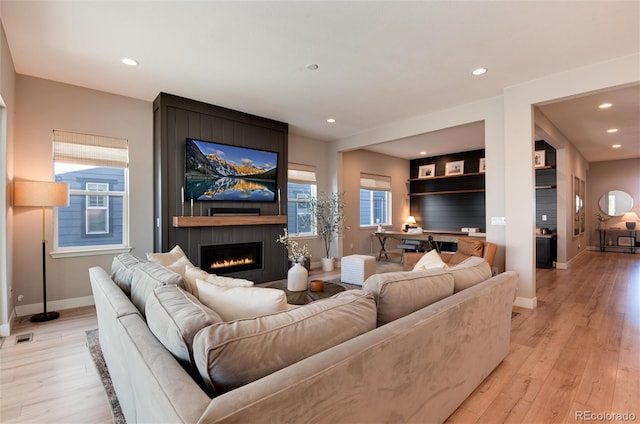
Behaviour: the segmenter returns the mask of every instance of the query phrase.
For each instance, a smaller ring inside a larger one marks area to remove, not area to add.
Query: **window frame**
[[[364,173],[360,173],[359,201],[359,228],[373,228],[379,225],[386,226],[392,225],[393,221],[392,212],[392,200],[391,177],[387,176]],[[386,222],[375,222],[375,208],[374,204],[375,200],[375,192],[385,193],[385,206]],[[368,201],[370,210],[369,217],[369,223],[363,224],[362,219],[363,189],[370,193]]]
[[[56,176],[57,166],[76,165],[87,169],[96,168],[120,168],[122,172],[122,190],[95,191],[89,189],[91,184],[112,188],[112,179],[107,178],[103,181],[98,178],[85,178],[81,183],[81,188],[70,188],[69,192],[70,198],[77,196],[81,197],[80,215],[85,222],[81,224],[80,233],[86,237],[99,239],[105,235],[112,234],[113,228],[111,209],[115,198],[121,198],[121,221],[117,222],[122,228],[121,240],[117,243],[64,246],[59,246],[59,208],[53,208],[53,249],[50,256],[55,258],[123,253],[131,251],[130,243],[129,206],[129,181],[128,140],[124,139],[53,130],[53,161],[54,179],[59,180]],[[109,229],[108,233],[90,232],[88,226],[89,197],[97,196],[106,198],[107,219],[105,224]]]
[[[289,205],[299,203],[309,203],[311,197],[317,196],[317,189],[316,170],[315,166],[301,164],[289,163],[287,171],[288,172],[287,187],[287,215],[289,215]],[[310,188],[310,198],[306,200],[303,200],[298,197],[296,198],[289,198],[289,184],[293,183],[295,184],[308,185]],[[314,220],[310,219],[311,231],[302,233],[292,231],[287,222],[287,230],[291,238],[306,238],[317,237],[317,226]]]

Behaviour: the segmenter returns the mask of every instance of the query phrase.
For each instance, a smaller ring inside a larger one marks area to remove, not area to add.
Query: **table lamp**
[[[626,228],[630,230],[634,230],[636,227],[636,222],[640,220],[640,219],[636,213],[632,211],[629,211],[623,215],[622,219],[625,223],[626,224]]]
[[[69,206],[69,187],[67,183],[62,183],[39,181],[14,181],[14,200],[13,205],[20,207],[38,207],[42,208],[42,253],[43,313],[34,315],[29,319],[33,322],[43,322],[53,320],[59,317],[59,312],[47,312],[46,287],[46,262],[45,258],[46,252],[45,221],[45,207]]]

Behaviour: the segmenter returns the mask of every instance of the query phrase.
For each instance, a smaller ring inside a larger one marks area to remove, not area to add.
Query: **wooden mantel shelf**
[[[202,227],[225,226],[258,225],[264,225],[287,224],[287,215],[271,215],[259,216],[249,215],[245,216],[241,215],[236,215],[232,216],[173,216],[173,227]]]

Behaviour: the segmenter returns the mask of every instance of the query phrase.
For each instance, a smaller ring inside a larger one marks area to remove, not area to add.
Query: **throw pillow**
[[[376,324],[376,306],[372,295],[360,290],[350,290],[338,294],[331,298],[317,301],[285,312],[249,319],[215,324],[204,329],[197,333],[193,343],[194,357],[199,372],[208,387],[218,394],[237,388],[374,329]]]
[[[188,291],[198,298],[199,294],[196,281],[199,280],[225,287],[251,287],[255,284],[249,280],[243,279],[220,276],[214,274],[210,274],[200,268],[190,264],[185,267],[185,272],[184,277]]]
[[[197,280],[197,287],[200,301],[220,315],[224,321],[232,321],[238,319],[252,318],[271,313],[287,311],[287,301],[285,292],[277,289],[260,287],[225,287],[212,284],[202,280]]]
[[[447,266],[439,255],[436,250],[431,250],[421,257],[412,270],[415,271],[429,269],[441,269]]]
[[[148,326],[159,341],[188,369],[195,371],[195,366],[192,362],[192,344],[194,336],[199,330],[217,322],[222,322],[222,318],[216,313],[201,303],[192,295],[175,285],[164,285],[156,288],[147,300],[145,310]]]
[[[184,276],[186,265],[192,265],[179,245],[176,245],[172,250],[166,253],[147,253],[146,255],[148,260],[162,265],[179,274]]]
[[[484,247],[481,241],[462,237],[459,237],[457,244],[457,251],[465,255],[470,256],[475,256],[482,257]]]

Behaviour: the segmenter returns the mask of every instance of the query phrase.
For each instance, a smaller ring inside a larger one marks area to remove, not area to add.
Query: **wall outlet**
[[[547,215],[542,215],[542,221],[547,221]]]

